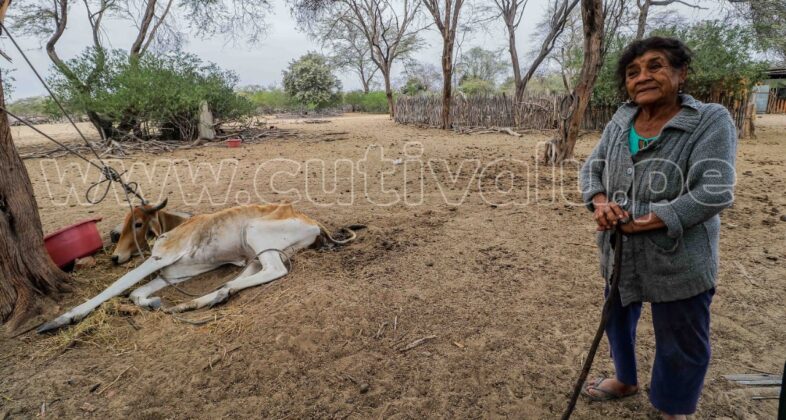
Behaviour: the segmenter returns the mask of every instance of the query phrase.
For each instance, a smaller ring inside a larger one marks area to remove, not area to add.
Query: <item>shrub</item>
[[[111,53],[107,59],[106,67],[90,92],[82,92],[58,72],[52,78],[52,84],[58,94],[63,97],[72,109],[93,111],[121,128],[127,127],[143,135],[148,135],[147,127],[159,127],[170,137],[189,140],[195,138],[197,134],[199,107],[202,101],[206,101],[217,123],[250,115],[254,108],[251,101],[233,92],[239,78],[232,72],[223,70],[213,63],[204,64],[196,55],[181,52],[162,55],[147,54],[138,60],[129,61],[126,52],[117,50]],[[78,74],[89,74],[92,54],[89,50],[70,62],[70,67],[76,69]]]
[[[247,97],[254,105],[258,112],[269,114],[280,112],[292,111],[300,106],[288,95],[284,90],[277,88],[260,89],[250,93],[241,94]]]
[[[298,103],[313,109],[323,109],[341,103],[341,83],[333,73],[333,69],[325,57],[315,53],[309,53],[296,60],[291,62],[288,68],[283,73],[283,82],[286,93]]]
[[[492,81],[485,80],[476,78],[471,78],[462,82],[459,86],[459,90],[465,94],[470,96],[479,95],[489,95],[495,93],[495,87]]]
[[[692,72],[688,77],[685,90],[695,95],[711,98],[720,92],[726,92],[737,96],[747,93],[754,84],[763,78],[766,65],[754,59],[752,54],[756,51],[756,36],[752,28],[728,24],[717,21],[708,21],[699,23],[688,28],[671,27],[652,33],[659,35],[673,36],[683,40],[693,51],[695,55],[691,64]]]
[[[405,85],[401,87],[401,92],[406,95],[413,96],[423,93],[427,93],[428,89],[421,79],[417,77],[409,77],[406,81]]]
[[[762,78],[766,66],[755,59],[756,41],[753,31],[749,28],[727,24],[716,21],[704,21],[685,28],[676,26],[659,28],[652,31],[652,35],[674,37],[683,41],[694,53],[693,59],[685,88],[686,92],[705,100],[717,100],[716,96],[722,92],[739,97],[749,92],[750,87]],[[622,50],[632,39],[628,37],[617,37],[613,39],[593,91],[593,100],[605,103],[617,103],[627,98],[627,94],[619,89],[615,74],[616,64]]]
[[[21,117],[38,117],[52,119],[56,119],[62,117],[62,114],[50,98],[43,96],[38,96],[36,97],[23,98],[10,103],[8,106],[9,111]]]
[[[372,91],[368,93],[364,93],[361,91],[354,91],[344,94],[344,104],[351,106],[353,112],[354,111],[372,113],[388,113],[388,105],[386,93],[383,91]]]

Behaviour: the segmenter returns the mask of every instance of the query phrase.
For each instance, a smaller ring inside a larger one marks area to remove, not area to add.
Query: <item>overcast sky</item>
[[[229,45],[222,39],[201,39],[192,37],[184,47],[186,51],[196,54],[204,60],[216,63],[222,67],[236,72],[240,78],[240,85],[258,85],[267,86],[281,83],[282,73],[290,61],[310,51],[320,51],[320,46],[298,30],[284,0],[273,0],[274,5],[268,18],[269,32],[260,44],[252,45]],[[10,74],[14,77],[12,99],[16,99],[45,94],[44,90],[9,41],[4,35],[0,40],[0,48],[12,58],[12,64],[0,57],[0,66],[3,70],[10,68],[17,69]],[[91,43],[91,33],[83,10],[74,4],[74,15],[69,17],[69,25],[63,37],[56,46],[60,55],[64,59],[73,58]],[[530,0],[517,35],[520,56],[526,66],[528,52],[532,49],[535,27],[542,18],[548,0]],[[465,43],[464,50],[476,45],[488,49],[501,49],[507,46],[507,38],[501,23],[495,21],[476,31]],[[128,49],[136,33],[130,22],[109,19],[105,24],[107,47]],[[51,63],[44,50],[42,40],[17,36],[18,40],[37,69],[47,75],[51,69]],[[415,55],[417,60],[439,65],[441,54],[441,38],[434,30],[423,33],[428,44]],[[697,10],[679,6],[672,9],[689,20],[705,19],[717,13],[712,10]],[[351,73],[339,74],[345,90],[359,89],[360,84]],[[403,63],[394,64],[394,73],[400,73]],[[9,12],[13,13],[16,1]]]

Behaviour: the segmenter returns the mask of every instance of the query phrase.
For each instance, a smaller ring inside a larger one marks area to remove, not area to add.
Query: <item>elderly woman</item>
[[[630,100],[619,108],[605,129],[600,141],[581,170],[582,193],[597,223],[601,271],[607,282],[607,292],[613,264],[613,236],[619,227],[624,236],[618,297],[614,300],[606,329],[616,373],[615,377],[598,379],[587,383],[583,394],[593,400],[612,400],[636,394],[639,389],[635,351],[636,328],[643,302],[651,302],[656,347],[650,387],[650,401],[667,418],[681,418],[695,412],[710,358],[710,305],[715,289],[719,258],[720,211],[732,204],[735,173],[736,130],[728,111],[721,105],[703,103],[682,93],[691,60],[691,51],[677,39],[653,37],[633,42],[625,49],[618,62],[617,75]]]

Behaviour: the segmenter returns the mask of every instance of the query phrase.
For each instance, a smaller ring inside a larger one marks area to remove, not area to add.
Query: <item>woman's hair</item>
[[[682,41],[672,38],[655,36],[644,39],[635,41],[628,45],[623,51],[618,61],[616,73],[620,89],[625,91],[626,71],[627,66],[634,60],[649,51],[654,50],[662,51],[666,56],[671,67],[678,69],[689,68],[692,59],[693,53]]]

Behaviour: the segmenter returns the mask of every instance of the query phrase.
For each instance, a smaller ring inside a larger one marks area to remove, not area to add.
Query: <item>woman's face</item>
[[[671,102],[677,96],[680,86],[684,83],[687,73],[687,69],[676,69],[670,66],[669,61],[665,53],[659,50],[650,50],[635,59],[626,67],[625,80],[626,89],[631,99],[640,106]]]

